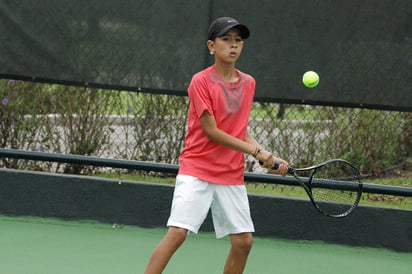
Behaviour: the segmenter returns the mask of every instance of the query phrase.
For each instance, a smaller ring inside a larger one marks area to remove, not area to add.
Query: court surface
[[[143,273],[146,264],[151,252],[166,232],[166,229],[146,229],[129,226],[122,226],[83,221],[66,221],[49,218],[0,216],[0,243],[1,273],[49,274],[66,274],[70,273],[83,274],[100,274],[109,273],[114,274]],[[293,273],[363,273],[397,273],[395,274],[412,273],[412,253],[398,253],[390,250],[341,246],[309,241],[294,241],[255,237],[254,247],[250,255],[245,273],[250,274]],[[216,240],[213,233],[202,232],[197,235],[190,234],[185,243],[175,255],[164,273],[183,274],[208,274],[221,273],[229,246],[229,239]]]

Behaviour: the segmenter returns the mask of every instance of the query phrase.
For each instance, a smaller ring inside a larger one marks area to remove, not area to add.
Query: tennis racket
[[[317,165],[303,168],[298,168],[288,167],[288,173],[294,176],[298,182],[304,189],[309,197],[312,204],[317,211],[329,217],[339,218],[347,216],[354,211],[359,203],[362,193],[362,178],[357,168],[348,161],[340,159],[334,159],[323,162]],[[273,169],[278,169],[280,164],[275,162]]]

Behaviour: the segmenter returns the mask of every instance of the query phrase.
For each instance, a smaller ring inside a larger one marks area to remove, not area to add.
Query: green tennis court
[[[48,218],[0,216],[1,273],[37,273],[41,274],[54,273],[98,274],[109,273],[143,273],[148,258],[152,250],[165,233],[165,229],[148,229],[81,221],[66,221]],[[412,265],[412,253],[399,253],[384,249],[360,248],[326,244],[320,242],[300,241],[290,241],[255,237],[255,243],[245,273],[254,274],[277,273],[376,273],[411,273]],[[216,240],[213,233],[203,232],[197,235],[190,234],[187,241],[176,254],[164,273],[195,274],[206,274],[221,273],[229,244],[228,239]]]

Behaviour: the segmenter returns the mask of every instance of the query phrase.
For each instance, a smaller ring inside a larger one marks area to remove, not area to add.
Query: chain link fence
[[[98,89],[10,80],[0,80],[0,147],[24,150],[81,155],[177,164],[179,155],[182,148],[186,131],[186,119],[188,107],[188,100],[187,96]],[[268,149],[296,166],[305,166],[315,164],[330,158],[343,158],[352,162],[368,177],[389,180],[389,184],[399,185],[398,180],[410,180],[412,176],[412,165],[410,159],[412,155],[412,113],[352,108],[300,105],[290,105],[260,102],[255,102],[252,110],[249,129],[253,136]],[[46,163],[15,159],[0,159],[0,166],[8,168],[29,169],[78,174],[89,174],[101,170],[97,168],[68,164]],[[246,172],[265,172],[251,156],[246,156]]]

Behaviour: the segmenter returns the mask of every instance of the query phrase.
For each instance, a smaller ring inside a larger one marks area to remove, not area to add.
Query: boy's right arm
[[[208,138],[212,141],[217,143],[221,145],[240,152],[252,155],[258,160],[263,162],[263,166],[267,168],[271,168],[275,165],[275,161],[281,163],[280,168],[275,172],[282,175],[286,175],[288,165],[287,162],[282,159],[275,157],[269,152],[261,148],[261,147],[254,139],[247,132],[247,136],[244,141],[234,137],[219,129],[217,126],[214,116],[208,112],[204,111],[200,118],[200,122],[202,126],[203,130]],[[256,149],[257,149],[262,149],[255,155]]]

